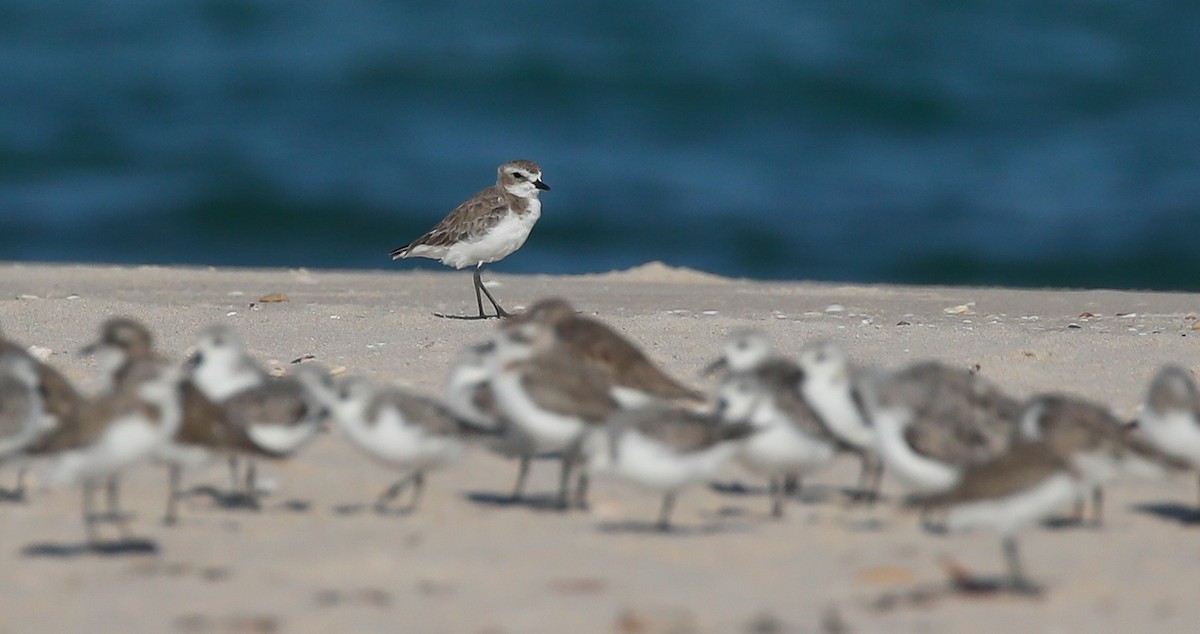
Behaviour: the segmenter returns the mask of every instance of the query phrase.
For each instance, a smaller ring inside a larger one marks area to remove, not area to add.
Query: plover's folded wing
[[[1048,445],[1040,442],[1022,442],[1013,445],[1009,450],[991,460],[966,467],[957,486],[945,493],[923,498],[923,502],[933,505],[953,504],[1001,498],[1035,486],[1058,472],[1078,475],[1071,465]]]
[[[489,187],[458,206],[432,229],[406,246],[393,250],[390,254],[394,260],[420,254],[413,251],[418,247],[448,247],[461,242],[467,242],[486,233],[508,214],[510,209],[510,201],[496,187]]]
[[[521,376],[521,385],[529,396],[540,408],[557,414],[576,415],[589,422],[602,422],[608,419],[617,406],[609,390],[609,385],[596,369],[586,364],[578,363],[564,355],[552,354],[539,357],[532,362],[528,370]]]

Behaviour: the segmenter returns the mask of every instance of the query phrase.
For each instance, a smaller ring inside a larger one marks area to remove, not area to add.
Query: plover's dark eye
[[[524,174],[518,172],[514,172],[513,175],[517,180],[523,180],[526,178]]]

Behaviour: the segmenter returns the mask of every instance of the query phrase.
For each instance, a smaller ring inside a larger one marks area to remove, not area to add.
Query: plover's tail
[[[392,250],[389,254],[392,260],[403,259],[409,257],[411,248],[414,245],[410,244]]]

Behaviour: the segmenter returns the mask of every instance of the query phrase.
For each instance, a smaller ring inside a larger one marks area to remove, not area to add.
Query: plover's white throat
[[[677,494],[687,486],[708,481],[732,458],[737,450],[737,441],[755,433],[753,426],[745,423],[728,424],[713,416],[665,404],[652,404],[642,408],[618,411],[605,426],[589,430],[585,448],[590,473],[616,477],[663,494],[663,499],[656,527],[662,531],[670,530],[670,518]]]
[[[498,368],[491,384],[498,409],[506,419],[519,428],[532,444],[524,454],[559,453],[563,456],[558,501],[561,508],[568,508],[567,491],[572,470],[581,457],[581,443],[587,429],[601,426],[618,408],[605,375],[591,364],[585,363],[559,342],[552,327],[539,321],[525,320],[513,327],[502,329],[497,338],[496,361]],[[581,476],[578,497],[581,505],[586,484],[586,471]]]
[[[475,267],[473,279],[480,319],[490,317],[485,314],[481,294],[486,295],[496,312],[495,317],[505,317],[509,314],[501,307],[480,280],[482,265],[501,260],[521,247],[541,215],[540,191],[551,189],[542,180],[541,168],[532,161],[518,160],[503,164],[498,169],[497,183],[477,194],[460,205],[430,231],[407,245],[393,250],[390,254],[393,260],[415,257],[434,259],[454,268]]]
[[[460,460],[464,453],[468,427],[462,424],[441,404],[431,399],[395,388],[378,389],[364,378],[349,378],[341,381],[331,390],[319,395],[330,411],[339,428],[351,444],[382,465],[402,472],[403,476],[382,494],[376,502],[376,511],[386,512],[388,503],[410,486],[413,491],[409,510],[415,509],[423,490],[425,473],[449,466]]]
[[[650,360],[641,349],[600,321],[578,315],[568,302],[560,298],[546,298],[535,303],[529,310],[503,325],[501,329],[512,329],[527,321],[535,321],[552,329],[559,344],[580,361],[596,369],[611,384],[613,397],[625,407],[642,406],[653,400],[703,401],[704,395],[687,387],[671,377]]]
[[[1055,451],[1044,443],[1017,442],[999,455],[989,460],[964,467],[954,486],[940,494],[924,499],[930,507],[946,509],[945,528],[951,531],[990,529],[1001,537],[1009,569],[1008,588],[1020,592],[1038,592],[1040,588],[1025,577],[1018,556],[1016,536],[1020,529],[1051,517],[1076,499],[1084,483],[1078,472]]]
[[[726,421],[748,424],[756,431],[738,444],[737,460],[750,470],[768,477],[772,501],[772,516],[783,516],[784,478],[794,476],[798,484],[802,478],[826,466],[834,459],[841,444],[801,399],[790,379],[774,375],[770,372],[734,372],[726,375],[717,391],[719,412]]]
[[[883,463],[879,457],[874,432],[868,422],[857,393],[858,384],[863,372],[852,363],[846,353],[838,346],[829,342],[818,341],[804,346],[797,357],[801,376],[799,390],[803,398],[833,434],[860,456],[861,468],[857,487],[867,501],[872,501],[877,496],[883,473]]]
[[[1022,405],[984,379],[969,372],[934,362],[923,362],[895,372],[869,376],[859,383],[859,392],[875,433],[879,454],[886,467],[904,486],[917,493],[929,494],[948,490],[956,485],[963,466],[992,459],[1006,450],[1015,434]]]
[[[1200,468],[1200,392],[1187,370],[1176,366],[1165,366],[1159,370],[1151,382],[1146,394],[1144,406],[1137,419],[1137,426],[1148,441],[1165,454],[1188,462],[1195,468]]]

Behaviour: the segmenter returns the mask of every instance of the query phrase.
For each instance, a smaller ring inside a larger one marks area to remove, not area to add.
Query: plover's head
[[[1200,401],[1196,385],[1187,370],[1177,366],[1165,366],[1156,375],[1150,385],[1147,395],[1145,406],[1147,410],[1159,417],[1177,413],[1194,413],[1197,405]]]
[[[716,393],[716,415],[727,422],[734,423],[748,422],[764,399],[765,392],[761,383],[752,373],[731,373],[724,378]]]
[[[0,377],[7,377],[15,380],[27,388],[35,388],[40,384],[37,367],[34,360],[27,356],[19,354],[7,354],[0,354]]]
[[[740,373],[749,371],[757,368],[771,357],[772,347],[770,340],[766,333],[755,329],[744,329],[729,334],[722,348],[722,356],[704,369],[703,374],[708,375],[724,370]]]
[[[829,381],[834,380],[843,380],[846,376],[849,366],[849,360],[845,352],[837,345],[831,342],[822,341],[808,344],[799,353],[799,366],[803,371],[806,378]]]
[[[449,372],[447,378],[447,385],[449,390],[452,386],[463,387],[473,386],[488,381],[494,372],[494,359],[496,354],[497,346],[496,341],[489,341],[469,346],[462,351]]]
[[[502,323],[494,341],[496,345],[496,360],[501,363],[526,359],[551,348],[556,343],[556,336],[552,325],[532,320],[521,320]]]
[[[549,324],[556,325],[566,322],[575,316],[575,310],[565,299],[558,297],[552,297],[539,300],[520,316],[526,318]]]
[[[195,351],[189,361],[189,365],[196,367],[206,363],[217,368],[233,368],[240,363],[245,353],[243,344],[241,339],[233,328],[222,324],[206,327],[202,330],[195,344]]]
[[[148,328],[141,322],[127,317],[115,317],[107,320],[102,324],[100,338],[82,349],[81,354],[95,356],[102,367],[109,372],[114,372],[124,364],[133,361],[148,360],[154,357],[152,336]]]
[[[375,394],[375,388],[369,380],[363,377],[347,377],[338,381],[332,394],[332,399],[328,404],[329,409],[333,411],[335,418],[340,422],[344,423],[355,420],[365,412]]]
[[[540,190],[547,190],[551,188],[541,180],[541,169],[536,163],[526,160],[516,160],[501,165],[498,169],[498,184],[509,194],[522,198],[537,198]]]

